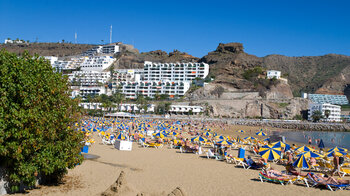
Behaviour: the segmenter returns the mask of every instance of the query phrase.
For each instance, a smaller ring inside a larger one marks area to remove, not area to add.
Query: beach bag
[[[342,165],[344,162],[344,157],[339,157],[339,165]]]

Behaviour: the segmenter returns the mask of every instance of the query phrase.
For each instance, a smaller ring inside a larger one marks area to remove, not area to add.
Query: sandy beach
[[[308,188],[304,185],[289,185],[283,186],[279,184],[264,182],[260,182],[258,176],[259,170],[247,170],[225,162],[211,159],[207,159],[205,155],[198,155],[191,153],[182,153],[177,149],[171,149],[166,145],[162,148],[158,149],[152,148],[143,148],[134,143],[132,151],[120,151],[109,145],[105,145],[101,143],[101,139],[96,132],[92,136],[97,142],[91,146],[89,154],[99,156],[99,158],[85,160],[82,164],[71,170],[64,179],[64,183],[59,186],[42,186],[37,189],[32,190],[26,195],[99,195],[111,185],[118,177],[121,171],[124,171],[126,175],[126,184],[131,191],[123,195],[136,195],[141,192],[144,195],[157,196],[166,195],[179,186],[186,194],[191,196],[212,195],[293,195],[309,195],[313,194],[322,195],[349,195],[348,190],[342,191],[332,192],[326,189],[314,188]],[[254,132],[260,128],[254,127],[238,126],[230,127],[221,133],[231,135],[237,135],[236,131],[242,129],[249,132],[239,136],[251,135],[248,130]],[[273,168],[280,170],[284,170],[284,166],[273,164]],[[237,157],[237,150],[232,150],[231,153]]]

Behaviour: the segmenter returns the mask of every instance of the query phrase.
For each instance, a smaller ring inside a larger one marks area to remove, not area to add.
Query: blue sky
[[[289,1],[285,0],[265,1],[261,0],[233,1],[179,0],[173,1],[161,0],[163,1],[109,0],[65,0],[0,0],[0,43],[9,37],[41,42],[57,42],[63,40],[74,42],[74,32],[78,33],[78,43],[91,43],[100,44],[102,40],[109,42],[109,27],[113,24],[113,40],[135,45],[141,51],[148,51],[160,49],[168,52],[176,49],[200,57],[215,49],[219,43],[238,42],[243,42],[246,52],[259,56],[263,56],[271,54],[279,54],[291,56],[311,56],[332,53],[350,55],[350,14],[348,10],[350,6],[350,1],[298,0]]]

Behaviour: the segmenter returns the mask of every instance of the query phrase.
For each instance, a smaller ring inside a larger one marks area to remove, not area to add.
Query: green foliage
[[[254,67],[253,69],[249,69],[245,71],[242,75],[246,80],[251,80],[255,78],[256,78],[263,73],[263,69],[262,68],[258,66],[259,67]]]
[[[292,118],[295,120],[303,120],[303,117],[300,115],[296,115]]]
[[[215,95],[219,96],[218,97],[219,99],[224,92],[226,90],[221,86],[216,86],[210,93],[210,94]]]
[[[278,105],[280,108],[284,108],[288,106],[290,104],[288,103],[278,103]]]
[[[146,114],[148,107],[148,100],[141,94],[139,95],[137,95],[136,103],[137,103],[141,112],[142,108]]]
[[[317,110],[313,112],[312,116],[311,116],[314,122],[319,122],[323,117],[322,112]]]
[[[344,111],[349,111],[350,109],[350,104],[346,105],[341,105],[341,110]]]
[[[171,104],[170,102],[161,102],[157,104],[155,108],[155,113],[158,114],[165,114],[169,112]]]
[[[325,109],[325,117],[328,118],[330,116],[331,112],[331,111],[327,109],[326,111]]]
[[[83,158],[79,153],[82,146],[83,135],[69,127],[80,118],[80,109],[78,105],[78,99],[71,100],[69,87],[67,85],[67,79],[62,77],[61,73],[54,73],[50,64],[43,58],[36,56],[30,56],[26,51],[22,56],[18,57],[14,54],[1,49],[0,54],[0,167],[5,167],[9,173],[9,179],[12,185],[13,190],[18,190],[18,184],[23,183],[29,186],[33,186],[35,182],[37,174],[41,174],[51,180],[58,180],[67,172],[67,168],[72,168],[77,164],[82,162]]]

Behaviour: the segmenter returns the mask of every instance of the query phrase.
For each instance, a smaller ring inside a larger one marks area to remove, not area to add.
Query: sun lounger
[[[313,177],[314,174],[312,173],[308,173],[307,176],[308,186],[309,188],[311,184],[311,187],[322,186],[326,186],[329,190],[333,191],[340,190],[344,190],[349,188],[350,186],[350,184],[332,184],[322,183],[315,181],[315,179]]]
[[[340,168],[340,172],[339,170],[340,174],[342,174],[341,178],[342,177],[344,177],[346,175],[350,175],[350,169],[346,168]]]
[[[214,153],[209,149],[206,153],[208,159],[213,158],[217,160],[224,160],[224,157],[220,155],[218,155]]]
[[[242,166],[244,168],[248,167],[247,163],[244,162],[244,158],[232,157],[233,161],[233,163],[237,165],[238,166]]]
[[[269,175],[265,172],[259,172],[259,177],[261,181],[262,182],[266,181],[278,183],[282,185],[293,184],[293,181],[296,181],[298,178],[295,176],[282,176],[282,175],[278,177]]]

